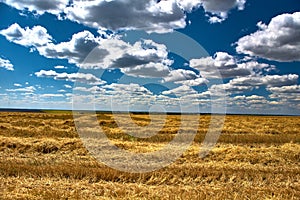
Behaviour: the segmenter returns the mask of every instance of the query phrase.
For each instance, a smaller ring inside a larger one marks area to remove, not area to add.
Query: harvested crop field
[[[300,117],[270,116],[257,116],[227,115],[222,131],[217,144],[205,158],[199,158],[200,145],[204,138],[209,126],[211,115],[190,115],[190,121],[199,121],[199,126],[193,143],[187,151],[172,164],[156,171],[145,173],[131,173],[118,171],[98,162],[85,148],[77,133],[72,113],[64,112],[49,113],[0,112],[0,199],[300,199]],[[119,147],[132,152],[145,152],[156,151],[171,141],[178,130],[180,119],[179,115],[168,115],[162,129],[156,135],[149,138],[135,138],[126,134],[118,126],[112,114],[102,113],[97,116],[100,125],[110,140]],[[130,116],[134,122],[140,126],[146,126],[150,121],[148,115],[136,114]]]

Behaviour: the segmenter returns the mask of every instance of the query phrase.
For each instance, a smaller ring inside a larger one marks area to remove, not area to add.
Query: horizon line
[[[274,114],[268,113],[264,114],[258,113],[220,113],[198,112],[200,113],[194,112],[182,112],[184,113],[178,112],[161,112],[137,111],[120,111],[100,110],[83,110],[85,109],[80,110],[60,109],[44,109],[24,108],[0,108],[0,112],[30,112],[39,113],[56,112],[54,111],[61,112],[61,111],[68,112],[94,112],[99,113],[120,114],[126,113],[135,114],[157,114],[178,115],[189,115],[187,114],[194,115],[198,115],[196,114],[203,115],[241,115],[260,116],[300,116],[300,114]]]

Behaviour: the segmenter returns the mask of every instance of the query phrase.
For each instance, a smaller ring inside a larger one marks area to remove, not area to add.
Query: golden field
[[[190,115],[189,120],[199,122],[197,133],[193,143],[187,151],[178,159],[173,164],[153,172],[143,173],[130,173],[117,171],[97,162],[84,147],[76,131],[72,113],[64,112],[42,113],[0,112],[0,199],[300,199],[300,117],[268,116],[251,116],[227,115],[222,131],[217,144],[205,158],[199,158],[200,145],[204,138],[209,126],[211,115]],[[145,139],[129,136],[117,125],[112,114],[98,114],[99,127],[101,126],[110,140],[119,147],[134,152],[146,152],[155,151],[161,148],[173,139],[179,128],[180,120],[179,115],[168,115],[162,129],[154,136]],[[136,114],[131,116],[132,120],[140,126],[145,126],[150,123],[148,115]]]

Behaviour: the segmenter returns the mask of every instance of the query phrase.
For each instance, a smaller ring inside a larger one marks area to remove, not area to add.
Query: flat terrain
[[[199,127],[191,127],[197,134],[191,147],[174,163],[157,171],[145,173],[129,173],[117,171],[97,162],[84,147],[76,131],[72,114],[67,112],[35,113],[13,112],[0,112],[0,199],[300,199],[300,117],[266,116],[246,116],[230,115],[226,116],[225,123],[217,144],[205,158],[199,158],[200,145],[204,138],[209,126],[211,115],[190,116],[191,123],[199,120]],[[98,114],[99,124],[113,143],[121,148],[134,152],[151,152],[161,148],[173,139],[179,128],[180,116],[176,115],[168,115],[162,129],[154,136],[145,139],[133,137],[124,133],[115,121],[112,114]],[[133,121],[140,126],[145,126],[150,123],[148,115],[131,115]]]

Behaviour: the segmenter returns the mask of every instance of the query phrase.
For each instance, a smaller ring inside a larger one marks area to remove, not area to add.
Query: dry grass
[[[208,156],[202,159],[198,156],[200,143],[203,139],[208,128],[211,119],[209,115],[190,116],[191,121],[199,120],[200,124],[194,143],[177,161],[169,166],[156,171],[142,174],[121,172],[110,168],[96,161],[83,146],[76,131],[72,114],[63,113],[0,113],[0,199],[300,199],[300,133],[300,117],[254,116],[226,116],[225,124],[218,142]],[[134,138],[125,134],[118,126],[111,114],[98,114],[99,124],[108,136],[115,144],[124,149],[135,152],[149,152],[159,149],[172,140],[180,124],[179,116],[173,115],[167,116],[166,123],[157,135],[146,139]],[[148,115],[131,115],[135,123],[145,127],[150,123]]]

